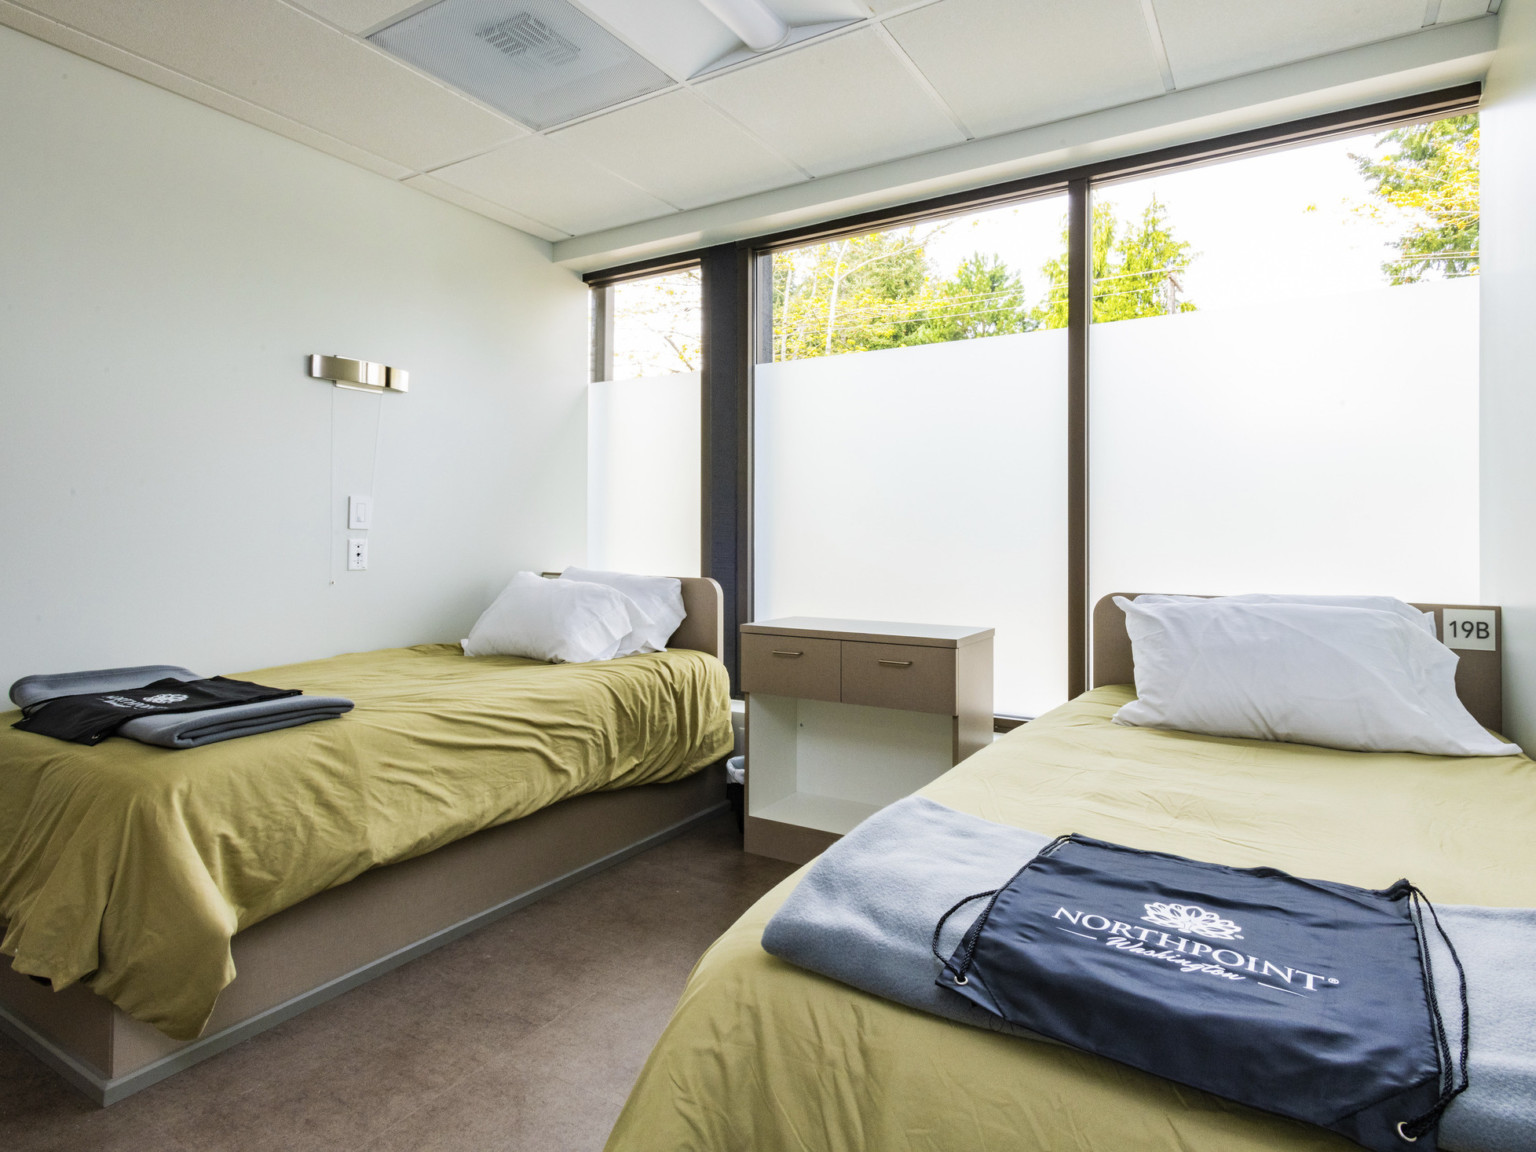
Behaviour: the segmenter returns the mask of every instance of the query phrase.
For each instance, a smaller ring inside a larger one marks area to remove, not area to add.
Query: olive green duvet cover
[[[608,1152],[856,1152],[1342,1152],[1355,1146],[1330,1132],[1240,1106],[1076,1050],[968,1027],[889,1002],[780,961],[761,948],[762,928],[799,879],[798,872],[758,902],[701,957],[611,1136]],[[976,754],[920,792],[954,809],[1049,836],[1070,832],[1236,866],[1271,865],[1295,874],[1381,888],[1406,875],[1437,902],[1536,907],[1536,764],[1523,756],[1466,758],[1355,752],[1115,726],[1109,717],[1133,696],[1129,687],[1104,687],[1050,712]]]
[[[552,665],[510,657],[465,658],[457,645],[435,644],[348,655],[249,673],[256,682],[353,699],[357,708],[340,718],[176,752],[115,737],[90,748],[10,728],[20,713],[0,714],[0,947],[17,971],[50,979],[57,989],[81,980],[122,1009],[179,1040],[198,1036],[223,988],[235,977],[229,942],[238,931],[375,866],[405,860],[578,794],[682,778],[727,754],[732,744],[727,675],[719,660],[696,651],[676,650],[596,663]]]

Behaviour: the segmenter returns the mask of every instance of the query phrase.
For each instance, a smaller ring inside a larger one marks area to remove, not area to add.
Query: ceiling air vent
[[[580,53],[579,47],[551,29],[536,17],[525,11],[478,32],[478,36],[520,65],[533,68],[552,68],[571,63]]]
[[[536,129],[543,129],[669,86],[670,78],[566,0],[443,0],[367,37],[373,44]]]

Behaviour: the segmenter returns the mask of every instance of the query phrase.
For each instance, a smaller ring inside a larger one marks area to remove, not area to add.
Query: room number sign
[[[1452,649],[1496,651],[1497,643],[1494,611],[1488,609],[1446,608],[1443,612],[1443,638],[1446,645]]]

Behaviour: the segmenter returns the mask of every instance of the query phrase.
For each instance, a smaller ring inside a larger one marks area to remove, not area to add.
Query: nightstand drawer
[[[845,641],[842,646],[841,699],[842,703],[951,715],[955,713],[955,649]]]
[[[757,635],[744,633],[741,637],[741,683],[743,691],[835,702],[839,701],[841,643],[836,640],[816,639],[791,636]]]

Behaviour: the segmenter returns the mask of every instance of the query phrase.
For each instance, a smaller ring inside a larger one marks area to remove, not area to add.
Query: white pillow
[[[1438,638],[1433,612],[1423,612],[1409,604],[1393,597],[1357,595],[1353,596],[1299,595],[1251,593],[1224,597],[1201,597],[1180,595],[1148,594],[1135,597],[1138,604],[1205,602],[1216,599],[1239,603],[1262,604],[1277,604],[1290,603],[1362,608],[1393,612],[1422,627],[1432,636]]]
[[[623,573],[568,567],[561,574],[561,580],[597,583],[614,588],[628,597],[635,607],[632,611],[633,620],[630,632],[620,643],[618,655],[665,651],[667,642],[685,618],[680,579],[675,578],[643,576]]]
[[[512,655],[553,662],[582,662],[612,659],[631,626],[631,604],[619,591],[603,585],[546,579],[532,572],[518,572],[479,619],[461,644],[467,656]]]
[[[1182,730],[1220,736],[1296,742],[1359,751],[1402,751],[1457,756],[1518,754],[1519,749],[1492,736],[1472,718],[1455,694],[1456,655],[1403,615],[1390,611],[1305,603],[1244,603],[1228,598],[1191,602],[1146,602],[1118,597],[1132,642],[1138,698],[1115,713],[1115,723]]]

